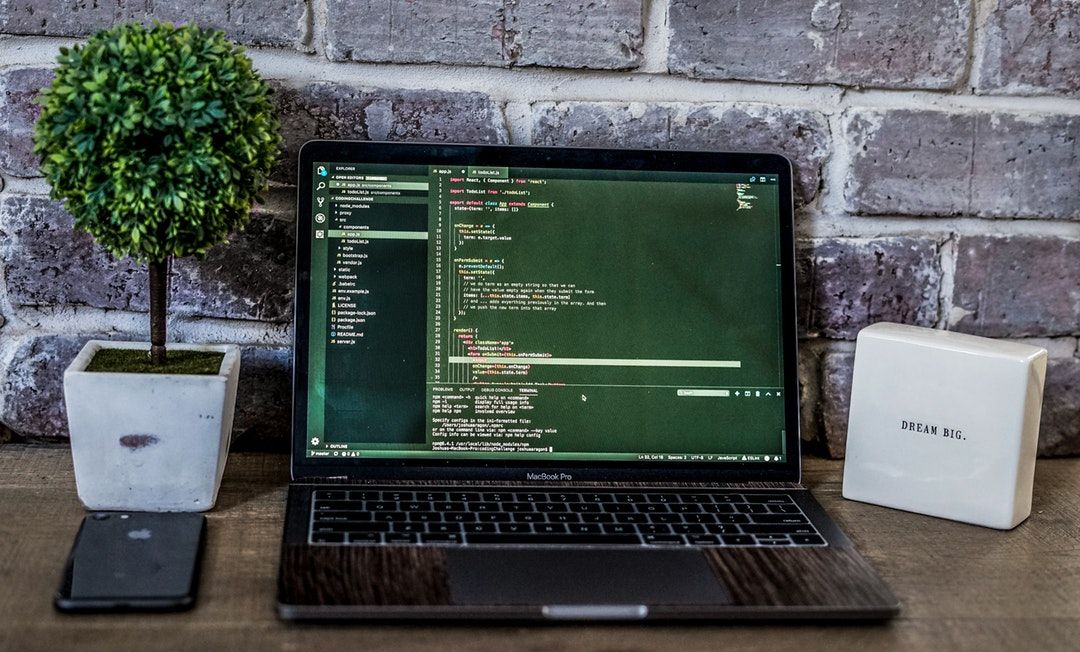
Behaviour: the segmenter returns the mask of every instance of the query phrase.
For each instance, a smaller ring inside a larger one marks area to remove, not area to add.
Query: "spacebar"
[[[516,534],[466,534],[466,541],[470,544],[539,544],[564,545],[641,544],[639,537],[632,535],[574,535]]]

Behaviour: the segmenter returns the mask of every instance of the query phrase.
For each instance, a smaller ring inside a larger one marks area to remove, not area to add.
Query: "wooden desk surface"
[[[56,649],[255,650],[545,650],[767,650],[904,649],[1078,649],[1080,634],[1080,459],[1038,461],[1033,512],[1029,520],[1011,532],[1001,532],[845,501],[840,496],[841,463],[807,458],[803,480],[888,581],[904,604],[901,617],[886,625],[839,625],[729,626],[695,625],[533,626],[503,625],[298,625],[279,622],[272,605],[289,462],[284,455],[245,453],[231,455],[217,508],[209,514],[209,533],[198,604],[190,613],[154,615],[64,616],[52,611],[52,595],[83,511],[77,499],[68,449],[0,445],[0,650]]]

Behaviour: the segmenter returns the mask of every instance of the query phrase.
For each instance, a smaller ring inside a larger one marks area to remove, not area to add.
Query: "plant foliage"
[[[86,230],[116,257],[131,256],[143,262],[161,262],[172,256],[201,255],[246,223],[252,203],[263,190],[281,138],[266,84],[260,79],[242,48],[228,41],[221,32],[157,22],[150,29],[139,24],[122,25],[96,33],[84,45],[61,49],[54,81],[39,100],[44,107],[34,131],[34,147],[54,199],[62,199],[79,229]]]

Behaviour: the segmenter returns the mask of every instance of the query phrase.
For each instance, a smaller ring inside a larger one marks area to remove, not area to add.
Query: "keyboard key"
[[[804,516],[796,514],[755,514],[751,516],[751,523],[770,524],[804,524],[809,522]]]
[[[625,514],[620,513],[614,515],[616,522],[625,523],[644,523],[648,522],[648,515],[639,513]]]
[[[651,545],[680,545],[684,543],[682,536],[672,535],[647,534],[642,537],[645,543]]]
[[[473,522],[477,520],[477,515],[470,512],[447,512],[442,515],[444,521],[461,523],[468,522]]]
[[[482,500],[488,502],[497,502],[504,503],[513,500],[513,494],[506,492],[487,492],[482,494]]]
[[[580,502],[581,499],[579,494],[573,493],[548,493],[549,501],[557,503],[561,503]]]
[[[466,503],[454,501],[445,501],[443,502],[434,502],[432,508],[434,511],[443,512],[462,512],[467,511]]]
[[[683,503],[712,503],[713,501],[711,494],[683,494],[681,497]]]
[[[513,513],[511,516],[513,522],[530,523],[545,522],[545,515],[538,512],[521,512],[519,513]]]
[[[495,502],[468,502],[466,511],[478,512],[498,512],[505,511],[500,508],[500,504]]]
[[[797,545],[824,545],[825,543],[824,539],[817,535],[791,535],[791,540]]]
[[[343,490],[316,490],[314,493],[314,500],[348,500],[348,492]]]
[[[657,503],[673,503],[678,502],[678,497],[673,494],[646,494],[645,497],[648,502]]]
[[[462,543],[462,534],[421,534],[420,539],[422,543],[431,543],[435,544],[442,543]],[[477,536],[491,536],[489,535],[474,535]]]
[[[532,526],[527,523],[519,523],[512,522],[508,523],[499,524],[498,531],[502,533],[528,533],[532,532]]]
[[[610,534],[635,534],[638,532],[634,524],[625,524],[615,523],[613,524],[608,524],[602,525],[603,532]]]
[[[379,512],[374,515],[374,520],[378,522],[404,522],[409,520],[408,515],[403,512]]]
[[[416,512],[427,511],[431,509],[431,503],[415,501],[401,503],[401,510],[409,512]]]
[[[738,494],[714,494],[713,497],[714,501],[718,503],[735,503],[744,502],[742,496]]]
[[[750,521],[749,517],[744,514],[715,514],[716,521],[723,523],[738,524],[749,523]]]
[[[614,517],[612,514],[602,513],[586,513],[581,515],[582,522],[589,523],[599,523],[614,522]]]
[[[417,500],[430,502],[443,501],[447,501],[447,494],[444,492],[416,492]]]
[[[605,512],[612,513],[634,513],[636,510],[633,504],[623,503],[605,503],[601,505]]]
[[[575,524],[570,524],[566,526],[570,533],[585,534],[599,533],[603,532],[599,524],[580,523]]]
[[[591,512],[601,512],[601,505],[594,503],[573,503],[569,505],[570,511],[578,513]]]
[[[501,504],[502,510],[509,512],[530,512],[534,511],[533,504],[526,502],[507,502]]]
[[[614,498],[611,494],[591,493],[582,494],[582,502],[596,503],[613,502]]]
[[[712,534],[740,534],[739,526],[731,524],[706,524],[702,527],[705,527],[706,531]]]
[[[802,513],[799,507],[793,504],[770,504],[769,509],[771,513],[779,513],[798,514]]]
[[[479,522],[509,522],[511,518],[510,514],[499,512],[481,512],[476,515]]]
[[[497,525],[493,523],[467,523],[463,525],[463,531],[468,534],[471,533],[493,533],[497,531]]]
[[[611,535],[535,534],[512,535],[508,534],[477,534],[468,536],[467,541],[472,544],[489,544],[586,545],[613,545],[640,544],[640,540],[637,536],[621,535]]]
[[[377,491],[357,490],[349,491],[349,499],[353,501],[365,501],[380,500],[380,493]]]
[[[377,544],[381,542],[379,533],[350,533],[348,536],[348,542],[351,544]]]
[[[646,498],[643,494],[631,493],[614,494],[614,500],[619,503],[636,503],[645,502]]]
[[[761,504],[735,503],[735,508],[736,512],[743,513],[765,513],[769,510],[765,505]]]
[[[718,519],[713,514],[705,513],[699,514],[686,514],[682,515],[683,519],[688,523],[714,523]]]
[[[316,524],[312,530],[314,533],[333,532],[378,532],[389,531],[391,528],[389,523],[371,522],[352,522],[344,523]]]
[[[564,512],[562,513],[551,513],[547,514],[547,518],[548,522],[557,523],[573,523],[580,522],[580,517],[578,514],[570,512]]]
[[[443,520],[442,515],[436,512],[419,511],[417,512],[407,512],[410,521],[417,522],[438,522]]]
[[[718,545],[719,540],[715,535],[701,534],[692,534],[687,537],[688,543],[692,545]]]
[[[699,504],[689,503],[679,504],[671,505],[670,508],[672,512],[681,513],[699,513],[703,511],[701,506]]]
[[[800,525],[742,525],[741,527],[743,532],[749,534],[818,534],[813,526],[808,524]]]
[[[642,534],[670,534],[671,530],[670,526],[665,524],[642,524],[637,527]]]
[[[543,534],[559,534],[567,532],[567,526],[560,523],[543,523],[535,525],[535,532]]]
[[[691,524],[675,524],[671,526],[674,533],[681,534],[704,534],[706,530],[703,525]]]
[[[668,512],[668,506],[664,504],[652,503],[637,504],[638,511],[642,513],[651,513]]]
[[[735,512],[733,504],[719,503],[717,504],[712,504],[700,505],[705,512],[712,513],[731,513]]]
[[[793,503],[793,500],[790,496],[782,494],[764,494],[748,493],[744,495],[744,501],[747,503],[764,503],[787,504]]]
[[[315,511],[326,511],[337,510],[350,511],[348,510],[362,511],[364,507],[364,503],[359,501],[344,500],[328,501],[316,501],[314,504]]]
[[[792,545],[790,541],[786,539],[779,539],[775,540],[758,540],[759,545],[768,546],[787,546]]]
[[[676,513],[648,513],[649,522],[658,523],[680,523],[684,522],[684,516]]]
[[[536,503],[535,507],[538,511],[545,512],[564,512],[568,511],[567,505],[560,502],[546,502],[544,503]]]
[[[461,532],[461,525],[456,523],[426,523],[426,531],[430,533],[456,533]]]
[[[417,540],[417,534],[401,533],[386,533],[383,537],[383,542],[389,544],[404,544],[415,543]]]
[[[320,532],[318,533],[313,533],[311,539],[313,543],[344,543],[346,534],[338,532]]]
[[[540,502],[548,502],[547,495],[543,493],[518,493],[515,500],[533,503]]]
[[[464,502],[481,501],[481,494],[473,492],[449,492],[449,500],[455,502]]]
[[[381,495],[381,500],[386,501],[392,501],[396,502],[411,501],[415,500],[415,494],[411,491],[383,491]]]
[[[396,511],[397,506],[394,502],[382,501],[369,501],[364,503],[364,509],[371,512],[379,512]],[[359,510],[359,507],[353,509]]]
[[[330,522],[363,522],[373,520],[373,514],[366,512],[358,512],[354,511],[346,512],[336,512],[316,512],[313,517],[315,523]]]
[[[431,525],[429,524],[410,522],[400,522],[396,523],[393,523],[393,531],[403,533],[420,533],[425,531],[425,525]]]
[[[725,535],[720,538],[724,544],[734,546],[751,546],[755,544],[754,538],[747,535]]]

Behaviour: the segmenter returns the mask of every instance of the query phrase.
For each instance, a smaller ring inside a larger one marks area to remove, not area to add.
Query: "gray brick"
[[[100,308],[139,311],[148,310],[147,279],[145,268],[127,259],[116,261],[87,234],[74,230],[71,218],[58,203],[43,198],[9,195],[0,204],[0,267],[10,303],[16,306],[82,305]],[[174,260],[170,291],[170,314],[283,322],[290,320],[294,255],[294,225],[267,217],[252,218],[245,232],[231,236],[231,244],[213,249],[202,261],[189,258]]]
[[[303,143],[312,139],[344,139],[435,142],[506,143],[508,136],[501,108],[487,95],[474,92],[453,92],[418,90],[365,90],[332,83],[315,83],[294,89],[277,83],[274,100],[281,122],[284,142],[282,157],[272,176],[278,180],[288,183],[296,183],[296,156]]]
[[[905,2],[881,2],[877,0],[730,0],[671,0],[669,19],[671,34],[668,63],[670,71],[708,79],[733,79],[806,84],[827,83],[895,88],[953,88],[964,76],[971,11],[971,0],[909,0]]]
[[[600,0],[596,2],[520,2],[513,0],[327,0],[327,55],[332,60],[345,60],[405,63],[440,63],[502,66],[529,65],[580,68],[624,69],[637,66],[641,60],[642,30],[642,0]]]
[[[1006,337],[1073,335],[1080,332],[1080,240],[1041,236],[966,236],[959,238],[950,325],[957,330],[986,336]]]
[[[44,68],[26,68],[0,71],[0,173],[20,177],[37,176],[39,160],[32,150],[32,139],[33,127],[41,108],[34,102],[39,90],[49,85],[52,79],[52,71]]]
[[[63,393],[63,371],[89,339],[137,339],[107,334],[83,335],[31,335],[19,340],[6,367],[0,367],[0,424],[9,428],[21,437],[33,440],[69,437]],[[270,438],[274,436],[287,439],[290,431],[288,421],[291,406],[289,390],[289,349],[279,347],[247,346],[242,348],[241,367],[233,432],[237,436]]]
[[[821,364],[820,407],[820,435],[822,439],[820,447],[829,458],[843,458],[845,454],[854,357],[854,351],[830,351],[823,355]]]
[[[1073,2],[1033,2],[1029,0],[998,0],[982,29],[983,48],[976,86],[976,92],[1018,94],[1032,94],[1055,93],[1075,95],[1080,92],[1080,15],[1080,4]]]
[[[534,144],[555,145],[696,149],[727,151],[765,151],[785,154],[793,161],[797,200],[809,204],[816,197],[821,178],[822,164],[829,150],[829,129],[825,116],[814,111],[759,104],[711,104],[665,103],[633,104],[581,102],[538,102],[533,105],[533,122],[532,139]]]
[[[938,241],[929,238],[907,237],[893,237],[868,240],[845,238],[832,238],[799,242],[796,268],[799,324],[804,335],[853,340],[863,327],[881,321],[933,326],[939,315],[938,305],[942,274]]]
[[[307,37],[305,0],[270,0],[255,2],[244,0],[229,0],[225,2],[210,0],[153,0],[109,2],[88,2],[72,0],[8,0],[0,17],[0,33],[81,37],[122,22],[138,21],[148,24],[155,19],[177,23],[196,22],[200,27],[222,29],[232,39],[242,43],[287,46],[300,46]]]
[[[242,441],[246,446],[274,444],[287,448],[291,430],[291,347],[246,346],[241,349],[242,354],[233,430],[234,435],[243,437]]]
[[[1048,363],[1039,439],[1039,454],[1043,456],[1067,456],[1080,455],[1080,357],[1051,358]]]
[[[848,210],[861,214],[970,215],[985,217],[1015,217],[1080,219],[1080,193],[1076,192],[1076,180],[1080,174],[1080,116],[1051,114],[1027,115],[1000,113],[961,113],[915,110],[878,110],[860,109],[846,115],[845,133],[853,158],[844,191]]]

